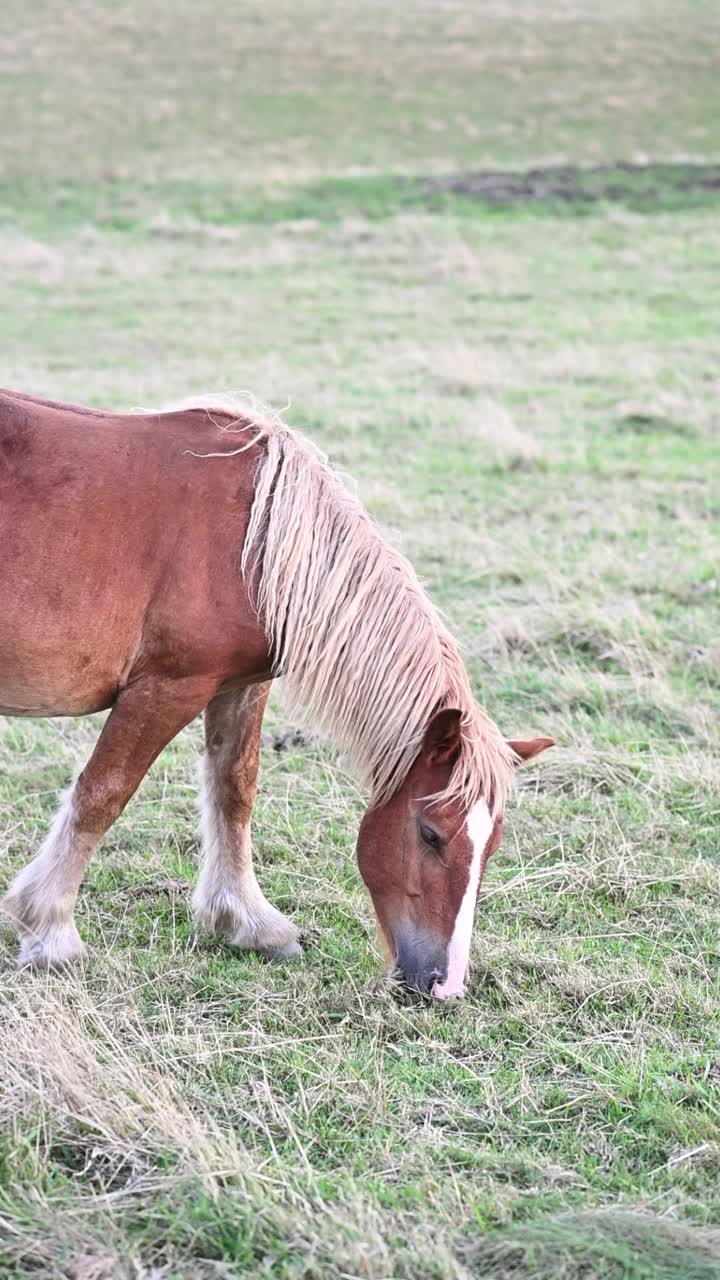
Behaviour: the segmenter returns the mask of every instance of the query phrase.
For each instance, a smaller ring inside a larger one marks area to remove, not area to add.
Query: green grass
[[[103,5],[21,7],[12,0],[0,39],[0,383],[42,394],[113,406],[159,404],[206,388],[254,391],[321,443],[418,568],[461,639],[478,696],[508,734],[553,733],[560,745],[525,774],[479,902],[470,995],[451,1008],[396,1001],[384,984],[371,913],[352,856],[363,799],[328,745],[265,751],[254,836],[265,891],[302,926],[307,944],[303,962],[283,969],[195,937],[186,904],[196,869],[196,724],[171,745],[92,863],[77,916],[92,957],[84,973],[60,982],[13,971],[13,938],[0,939],[0,1275],[102,1280],[120,1276],[417,1279],[706,1280],[720,1276],[720,972],[718,547],[720,535],[718,197],[681,188],[686,164],[716,165],[716,12],[704,4],[548,5],[317,5],[301,23],[293,6]],[[4,721],[0,733],[0,860],[3,884],[36,850],[56,801],[97,736],[97,721]],[[492,168],[580,165],[579,194],[597,194],[592,168],[644,158],[653,163],[642,175],[618,169],[601,200],[494,202],[451,189],[457,176]],[[278,695],[269,722],[287,724]]]
[[[600,202],[649,213],[717,206],[720,195],[720,165],[644,164],[636,166],[556,167],[516,174],[503,170],[462,173],[432,178],[385,174],[323,178],[309,182],[278,183],[270,187],[236,189],[220,182],[167,180],[150,184],[110,178],[96,183],[20,176],[0,181],[0,215],[47,235],[95,222],[109,230],[191,234],[197,223],[211,229],[246,223],[263,225],[304,221],[328,223],[355,216],[375,220],[414,211],[468,218],[515,213],[578,217]]]

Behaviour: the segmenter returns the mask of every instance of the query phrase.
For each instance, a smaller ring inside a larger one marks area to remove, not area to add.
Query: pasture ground
[[[479,902],[471,994],[450,1008],[396,1002],[382,983],[374,927],[352,854],[362,798],[328,746],[265,749],[254,839],[265,891],[300,923],[308,943],[302,964],[278,968],[195,937],[186,905],[196,866],[196,724],[166,752],[91,866],[77,915],[92,956],[85,972],[61,981],[15,972],[9,932],[0,943],[0,1276],[83,1280],[220,1277],[577,1280],[581,1277],[707,1280],[720,1276],[719,640],[718,636],[720,223],[717,190],[718,9],[692,0],[409,3],[259,4],[79,0],[71,6],[5,0],[0,25],[0,382],[42,394],[113,406],[154,405],[208,388],[257,392],[323,445],[420,571],[462,640],[479,698],[508,733],[552,733],[561,745],[525,776]],[[14,721],[0,728],[0,855],[3,883],[36,850],[62,788],[90,751],[99,723]],[[532,194],[498,204],[470,172],[603,166],[566,179],[585,198],[568,199],[538,176]],[[616,169],[619,161],[655,165],[641,174]],[[287,727],[278,699],[269,726]]]

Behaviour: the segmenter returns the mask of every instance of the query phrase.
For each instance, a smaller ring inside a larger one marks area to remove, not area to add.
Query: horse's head
[[[461,711],[448,708],[437,713],[427,726],[420,752],[402,787],[386,802],[366,811],[358,835],[357,854],[361,873],[370,893],[390,960],[411,988],[442,998],[463,995],[467,976],[473,919],[478,890],[486,862],[502,841],[503,815],[492,817],[486,801],[481,799],[468,811],[457,798],[440,804],[435,798],[446,790],[461,747]],[[552,738],[509,742],[518,762],[528,760],[553,744]]]

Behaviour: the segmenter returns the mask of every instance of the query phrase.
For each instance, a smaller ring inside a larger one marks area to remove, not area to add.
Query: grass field
[[[450,1008],[396,1001],[384,984],[373,923],[352,853],[363,798],[328,745],[265,749],[254,837],[265,892],[303,928],[305,959],[283,969],[195,936],[187,902],[197,863],[195,724],[167,750],[91,865],[77,918],[92,955],[85,972],[59,981],[15,971],[11,933],[0,938],[0,1276],[111,1280],[273,1276],[273,1280],[501,1280],[714,1280],[720,1276],[720,642],[718,634],[720,499],[720,256],[718,7],[697,0],[425,2],[209,4],[82,0],[72,6],[5,0],[0,30],[0,385],[107,406],[154,405],[205,389],[256,392],[322,445],[417,567],[460,638],[479,698],[508,734],[553,734],[560,745],[524,776],[479,902],[470,995]],[[62,788],[93,747],[98,721],[2,721],[0,728],[0,888],[36,850]],[[499,200],[469,173],[571,166],[569,199],[551,183]],[[268,729],[287,728],[281,697],[274,696]]]

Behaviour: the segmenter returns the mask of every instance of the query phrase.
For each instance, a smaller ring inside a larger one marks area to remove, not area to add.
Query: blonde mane
[[[400,789],[419,753],[425,729],[436,710],[449,706],[462,710],[462,747],[447,788],[438,800],[458,799],[469,810],[482,796],[495,816],[503,810],[515,758],[496,727],[475,702],[458,649],[406,558],[388,545],[368,514],[317,449],[275,417],[258,416],[232,401],[216,398],[182,404],[232,418],[218,426],[229,433],[250,431],[249,440],[228,453],[239,453],[260,442],[263,454],[256,473],[254,498],[241,560],[242,573],[267,633],[275,673],[282,678],[294,710],[328,735],[349,757],[377,806]]]

